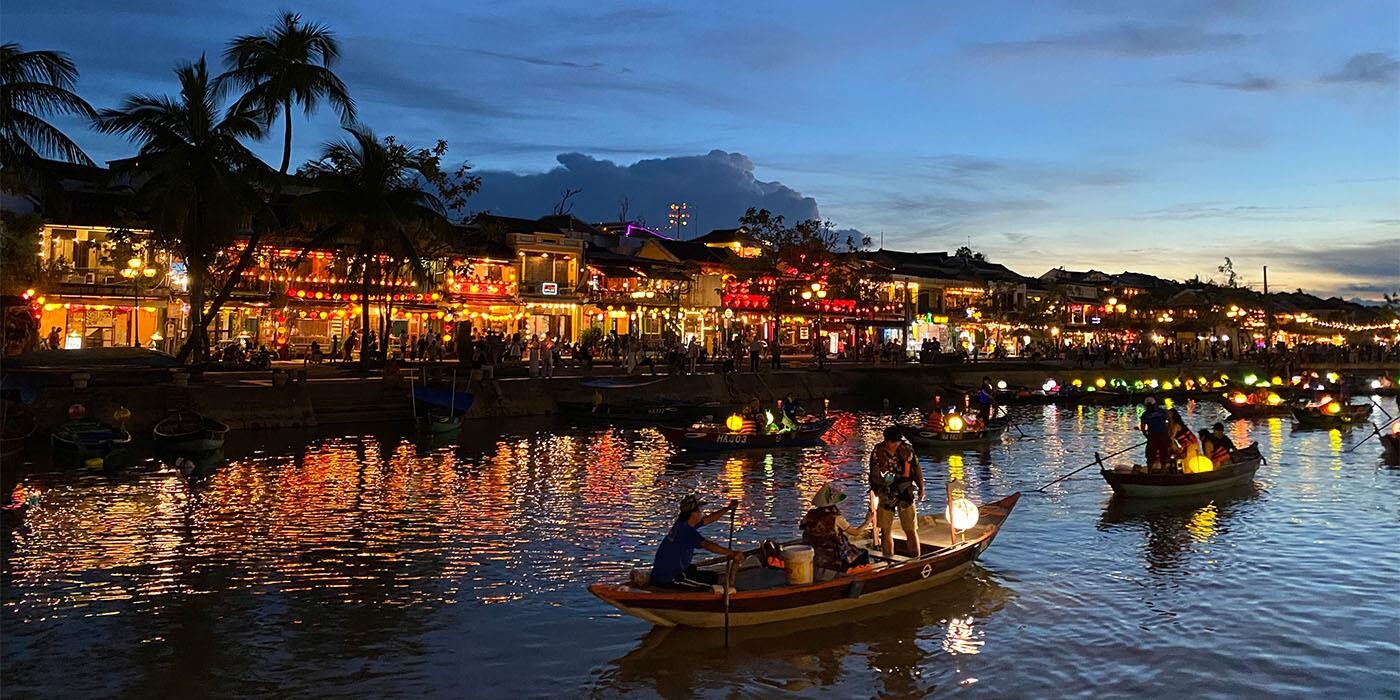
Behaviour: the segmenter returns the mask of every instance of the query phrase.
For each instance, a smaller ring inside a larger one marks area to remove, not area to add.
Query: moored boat
[[[153,427],[153,440],[158,447],[169,450],[181,452],[206,452],[216,450],[222,447],[229,429],[227,425],[217,420],[194,411],[184,409],[174,411],[168,416]]]
[[[901,424],[897,426],[911,443],[918,447],[935,448],[945,447],[955,448],[990,444],[998,441],[1010,423],[1004,418],[998,418],[987,422],[982,429],[974,430],[965,429],[956,431],[945,430],[935,430],[925,425]]]
[[[91,418],[75,418],[56,428],[51,435],[51,444],[57,457],[80,460],[86,463],[93,460],[99,461],[104,464],[123,455],[132,440],[130,433],[126,430],[105,424]]]
[[[1169,471],[1151,472],[1135,466],[1118,467],[1113,469],[1101,469],[1101,475],[1117,495],[1125,497],[1159,498],[1189,495],[1233,487],[1252,482],[1255,474],[1264,460],[1256,443],[1232,453],[1230,462],[1215,466],[1207,471],[1189,472]]]
[[[839,573],[818,568],[810,584],[789,584],[782,571],[766,569],[756,560],[757,551],[751,552],[735,576],[733,589],[728,598],[728,624],[736,628],[826,615],[868,606],[917,593],[957,579],[990,545],[1021,496],[1017,493],[979,508],[977,523],[952,540],[948,522],[940,515],[919,517],[920,557],[883,557],[876,547],[870,554],[873,567],[854,573]],[[630,582],[595,583],[588,588],[595,596],[624,612],[657,625],[716,628],[726,625],[725,596],[722,591],[694,591],[659,588],[645,582],[646,572],[634,571]],[[722,573],[727,561],[719,558],[698,565]],[[851,543],[870,550],[872,543],[867,539]]]
[[[768,433],[763,432],[747,433],[732,431],[721,425],[713,424],[697,424],[687,427],[657,427],[658,431],[669,441],[678,447],[697,450],[728,450],[814,446],[820,444],[822,437],[832,425],[832,421],[823,418],[808,417],[796,423],[795,429]]]
[[[1293,407],[1291,412],[1295,422],[1295,428],[1307,429],[1318,428],[1326,429],[1339,428],[1346,428],[1369,419],[1373,409],[1372,404],[1353,404],[1343,405],[1332,401],[1319,406]]]

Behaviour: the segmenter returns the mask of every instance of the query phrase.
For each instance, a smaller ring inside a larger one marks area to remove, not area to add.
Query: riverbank
[[[43,429],[63,423],[72,404],[83,404],[90,415],[107,420],[124,407],[130,414],[126,425],[134,431],[146,431],[174,408],[190,408],[222,420],[234,429],[247,430],[409,420],[413,417],[408,376],[357,375],[338,368],[278,369],[274,371],[211,373],[193,379],[170,368],[85,368],[80,371],[6,371],[5,388],[19,397]],[[890,401],[905,404],[927,402],[939,387],[978,385],[984,375],[1011,385],[1038,386],[1050,377],[1064,382],[1079,378],[1089,381],[1100,376],[1136,380],[1167,380],[1182,376],[1241,376],[1262,371],[1254,366],[1230,363],[1160,368],[1081,368],[1009,362],[968,365],[835,365],[822,370],[806,367],[757,374],[631,375],[611,372],[545,379],[519,377],[468,386],[468,377],[458,375],[459,388],[476,393],[476,400],[466,417],[483,420],[507,417],[542,416],[558,413],[559,402],[604,400],[615,404],[644,398],[739,403],[755,398],[769,402],[790,393],[810,406],[825,400]],[[1349,366],[1346,371],[1362,376],[1400,373],[1400,366]],[[437,372],[445,381],[452,370],[450,363]],[[600,379],[613,386],[599,388]]]

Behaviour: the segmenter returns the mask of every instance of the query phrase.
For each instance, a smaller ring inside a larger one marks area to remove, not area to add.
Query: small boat
[[[1349,404],[1341,407],[1337,413],[1330,413],[1323,407],[1334,404],[1330,403],[1320,406],[1292,407],[1291,412],[1295,421],[1294,427],[1298,429],[1321,429],[1348,428],[1369,419],[1373,409],[1372,404]]]
[[[797,429],[771,433],[741,433],[732,431],[721,425],[697,423],[689,427],[657,427],[658,431],[669,441],[677,447],[696,450],[732,450],[766,448],[801,447],[820,445],[822,437],[832,425],[831,419],[811,418],[796,422]]]
[[[954,448],[989,444],[998,440],[1007,429],[1009,422],[1006,418],[996,418],[987,422],[985,428],[980,430],[966,430],[951,432],[946,430],[938,431],[930,429],[925,425],[901,424],[897,426],[914,446],[938,448],[943,447]]]
[[[36,430],[36,424],[32,416],[27,413],[16,410],[10,410],[5,413],[3,420],[3,434],[0,438],[0,458],[6,459],[18,456],[23,453]]]
[[[783,571],[763,568],[757,550],[750,551],[736,575],[728,600],[730,627],[741,627],[814,617],[873,605],[920,592],[958,579],[991,544],[1020,497],[1018,493],[980,507],[977,523],[952,542],[949,524],[942,516],[924,515],[919,517],[920,557],[884,557],[868,538],[851,542],[870,551],[871,568],[854,574],[817,569],[810,584],[789,584]],[[630,581],[596,583],[588,587],[593,595],[622,611],[658,626],[716,628],[725,626],[725,596],[722,591],[693,591],[658,588],[646,582],[646,570],[633,570]],[[723,574],[728,560],[714,559],[696,565]],[[895,539],[902,539],[904,534],[896,529]]]
[[[1215,467],[1208,471],[1191,473],[1179,472],[1148,472],[1137,466],[1124,466],[1111,469],[1101,469],[1101,475],[1119,497],[1159,498],[1189,495],[1233,487],[1252,482],[1255,473],[1264,460],[1255,442],[1248,447],[1237,450],[1231,456],[1232,461]]]
[[[415,417],[420,419],[425,429],[432,434],[445,434],[459,431],[462,425],[464,415],[474,401],[474,394],[456,391],[456,374],[454,370],[450,389],[411,385],[411,400],[413,404]],[[420,402],[430,408],[420,414],[418,409]]]
[[[1382,456],[1384,461],[1388,464],[1400,464],[1400,432],[1394,432],[1385,433],[1380,436],[1380,440],[1382,445]]]
[[[1291,415],[1292,407],[1288,403],[1273,405],[1265,403],[1237,403],[1233,401],[1226,401],[1222,403],[1231,419],[1257,419],[1275,417],[1286,417]]]
[[[51,443],[56,456],[71,459],[98,466],[123,455],[133,439],[128,431],[88,418],[76,418],[65,423],[54,430],[51,436]]]
[[[698,420],[710,416],[715,416],[726,409],[721,402],[693,402],[662,400],[636,400],[620,404],[601,401],[572,401],[562,400],[557,402],[560,413],[569,417],[604,420],[618,422],[644,422],[650,424]]]
[[[438,434],[454,432],[460,430],[464,417],[460,414],[453,414],[435,411],[424,415],[424,426],[428,432]]]
[[[153,427],[153,438],[157,447],[177,452],[207,452],[216,450],[222,447],[229,429],[227,425],[217,420],[191,410],[176,410]]]

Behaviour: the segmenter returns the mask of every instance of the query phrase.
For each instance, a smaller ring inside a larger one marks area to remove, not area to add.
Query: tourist
[[[61,343],[61,332],[59,327],[53,326],[48,335],[47,344],[49,349],[54,350],[60,349]]]
[[[781,343],[776,339],[770,344],[771,356],[771,369],[775,371],[781,370],[782,366],[781,359]]]
[[[697,372],[697,366],[699,362],[701,351],[699,342],[692,336],[687,348],[688,369],[687,373],[694,376]]]
[[[925,492],[923,474],[912,445],[905,439],[897,426],[888,426],[884,432],[884,440],[873,448],[870,458],[869,471],[870,488],[877,500],[876,520],[881,538],[881,550],[887,558],[893,555],[892,523],[897,514],[909,545],[911,556],[918,557],[921,551],[917,523],[916,501],[922,500]]]
[[[1219,466],[1229,462],[1232,452],[1237,448],[1230,439],[1225,435],[1223,423],[1216,422],[1209,431],[1201,430],[1200,437],[1201,453],[1210,457],[1215,465]]]
[[[331,341],[329,356],[332,361],[333,362],[339,358],[340,352],[340,338],[338,334],[333,334]]]
[[[528,344],[529,372],[531,378],[540,376],[540,369],[542,345],[538,335],[532,335]]]
[[[1155,397],[1149,396],[1143,400],[1144,411],[1140,419],[1139,430],[1146,436],[1146,462],[1149,470],[1156,470],[1167,464],[1170,460],[1171,446],[1171,433],[1169,432],[1168,417],[1164,409],[1158,406]]]
[[[867,550],[857,548],[852,545],[848,536],[860,535],[862,528],[850,524],[840,512],[838,504],[846,499],[846,495],[833,484],[829,483],[819,489],[811,500],[813,508],[807,512],[800,522],[803,543],[814,548],[814,567],[841,572],[867,564],[869,555]]]
[[[698,547],[740,563],[744,557],[741,552],[729,549],[707,539],[697,529],[715,522],[737,509],[738,502],[732,499],[727,506],[706,515],[701,514],[702,501],[696,495],[688,495],[681,502],[674,524],[657,549],[649,579],[652,584],[661,587],[710,591],[720,581],[718,572],[698,570],[692,562],[695,548]]]
[[[556,345],[554,336],[546,336],[541,349],[541,354],[543,362],[542,376],[546,378],[552,378],[555,362],[555,353]]]
[[[760,371],[761,354],[764,347],[764,342],[756,334],[749,344],[748,348],[750,361],[750,372],[756,374]]]
[[[1172,456],[1179,464],[1184,464],[1200,454],[1200,446],[1196,436],[1186,424],[1180,413],[1176,409],[1172,409],[1167,412]]]

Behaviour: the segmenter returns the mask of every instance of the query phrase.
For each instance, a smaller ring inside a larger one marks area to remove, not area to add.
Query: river
[[[431,439],[399,424],[307,432],[234,432],[218,468],[189,478],[160,460],[139,458],[119,471],[59,470],[32,463],[17,488],[29,507],[5,513],[0,643],[5,698],[66,698],[807,697],[1058,697],[1171,696],[1269,698],[1318,694],[1362,698],[1400,695],[1400,470],[1381,467],[1376,439],[1348,453],[1368,432],[1293,432],[1287,420],[1226,422],[1236,443],[1257,441],[1268,460],[1251,488],[1147,506],[1115,502],[1094,468],[1037,494],[1036,487],[1092,458],[1136,443],[1134,408],[1013,408],[1022,429],[986,452],[925,462],[931,484],[950,470],[961,471],[975,500],[1026,492],[995,544],[962,580],[880,608],[804,623],[736,630],[726,650],[721,631],[656,630],[605,605],[584,590],[589,582],[620,577],[634,564],[647,563],[682,494],[738,499],[739,541],[791,537],[812,493],[830,479],[863,496],[864,455],[897,410],[844,413],[822,448],[709,456],[675,452],[656,432],[547,420],[470,424],[459,437]],[[1197,429],[1224,417],[1216,403],[1182,406]],[[723,539],[727,526],[717,522],[708,534]]]

